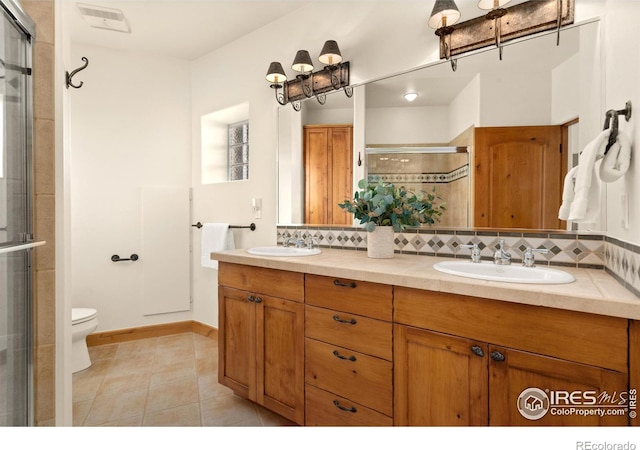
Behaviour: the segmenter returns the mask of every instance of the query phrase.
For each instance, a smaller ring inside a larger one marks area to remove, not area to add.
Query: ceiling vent
[[[80,3],[76,3],[82,15],[83,19],[89,23],[93,27],[128,33],[131,32],[129,25],[122,11],[118,9]]]

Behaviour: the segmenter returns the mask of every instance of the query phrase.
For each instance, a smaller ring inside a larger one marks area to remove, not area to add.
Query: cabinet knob
[[[505,361],[505,355],[500,352],[496,350],[491,352],[490,356],[492,360],[500,362]]]
[[[484,352],[482,348],[482,347],[475,345],[471,347],[471,350],[473,354],[479,357],[484,357]]]
[[[262,301],[263,301],[261,297],[255,297],[255,303],[262,303]]]
[[[357,411],[358,410],[354,407],[353,406],[348,408],[340,404],[338,400],[334,400],[333,403],[336,407],[343,411],[349,412],[352,413],[356,413]]]
[[[333,353],[334,356],[340,359],[346,360],[354,362],[356,361],[356,357],[352,355],[348,357],[341,355],[338,351],[334,350]]]
[[[352,318],[348,320],[346,319],[344,319],[340,318],[337,314],[333,316],[333,320],[342,323],[354,325],[357,323],[356,319]]]
[[[253,295],[249,295],[247,299],[248,299],[249,302],[255,302],[255,297]]]

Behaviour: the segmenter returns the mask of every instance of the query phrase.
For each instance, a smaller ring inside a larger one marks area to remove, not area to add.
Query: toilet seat
[[[97,314],[97,310],[92,308],[72,308],[72,325],[83,323],[91,320],[95,318]]]

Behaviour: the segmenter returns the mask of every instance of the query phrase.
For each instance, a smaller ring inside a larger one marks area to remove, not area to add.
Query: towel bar
[[[251,231],[255,231],[256,227],[255,223],[251,223],[250,225],[244,226],[233,225],[229,225],[229,228],[236,229],[247,228],[251,230]],[[193,227],[200,228],[204,227],[203,226],[203,225],[200,221],[195,224],[190,225]]]

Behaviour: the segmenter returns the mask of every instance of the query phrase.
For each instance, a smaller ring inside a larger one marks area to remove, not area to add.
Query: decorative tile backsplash
[[[640,297],[640,247],[598,234],[587,234],[576,232],[545,233],[541,232],[503,232],[436,229],[411,229],[395,234],[395,249],[397,253],[455,258],[470,258],[470,249],[461,248],[461,244],[477,244],[481,250],[482,259],[491,260],[500,238],[504,239],[506,248],[511,253],[513,262],[520,262],[527,247],[549,250],[544,254],[536,254],[536,264],[599,269],[605,269],[630,291]],[[296,236],[305,238],[311,236],[319,247],[365,251],[367,247],[367,232],[361,228],[349,227],[278,226],[277,233],[278,245],[287,237]]]

